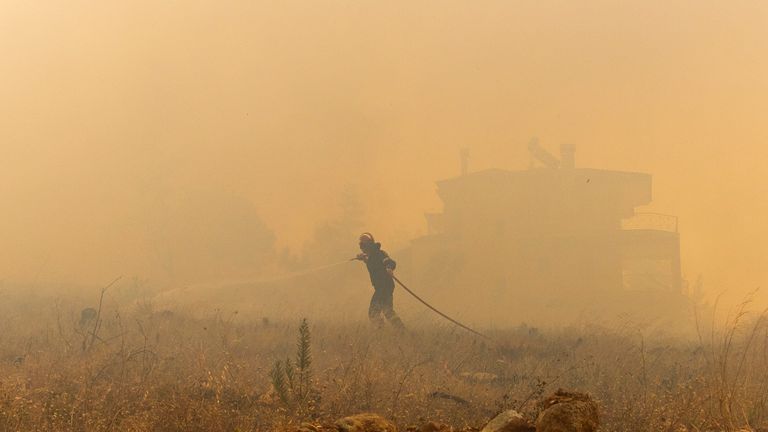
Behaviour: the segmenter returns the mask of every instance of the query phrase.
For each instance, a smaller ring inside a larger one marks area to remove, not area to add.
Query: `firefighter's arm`
[[[389,257],[389,256],[386,252],[382,251],[382,253],[384,256],[383,263],[389,274],[392,275],[397,265],[395,261]]]

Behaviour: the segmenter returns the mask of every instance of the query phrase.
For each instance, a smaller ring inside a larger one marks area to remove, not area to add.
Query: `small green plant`
[[[289,357],[284,361],[276,361],[270,373],[271,382],[280,400],[287,408],[300,414],[308,414],[313,410],[316,394],[312,381],[311,335],[307,319],[302,319],[299,328],[299,333],[297,343],[297,351],[295,364]]]
[[[286,385],[285,374],[282,363],[278,359],[275,363],[270,373],[271,382],[274,389],[279,398],[283,404],[288,405],[290,404],[290,401],[288,393],[288,386]]]

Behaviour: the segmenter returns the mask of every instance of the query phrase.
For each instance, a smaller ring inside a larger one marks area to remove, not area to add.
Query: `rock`
[[[418,432],[451,432],[451,427],[445,424],[439,424],[433,421],[431,421],[419,427]]]
[[[339,432],[397,432],[395,425],[377,414],[367,413],[342,418],[334,424]]]
[[[536,432],[595,432],[599,425],[599,416],[597,404],[586,394],[574,392],[568,392],[559,388],[554,394],[539,402],[538,406],[541,411],[536,421]]]
[[[531,423],[515,410],[508,410],[498,415],[494,418],[483,428],[481,432],[534,432],[535,429]]]
[[[431,398],[451,400],[461,405],[469,405],[468,401],[457,396],[449,394],[442,392],[437,391],[429,394]]]

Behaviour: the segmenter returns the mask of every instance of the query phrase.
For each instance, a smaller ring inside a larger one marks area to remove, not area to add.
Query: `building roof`
[[[642,173],[582,168],[564,169],[537,168],[533,169],[513,171],[500,169],[489,169],[471,173],[437,182],[439,196],[445,201],[453,197],[474,194],[480,191],[521,196],[547,196],[554,197],[564,195],[598,196],[608,204],[613,203],[632,208],[650,203],[652,196],[652,178],[650,174]]]

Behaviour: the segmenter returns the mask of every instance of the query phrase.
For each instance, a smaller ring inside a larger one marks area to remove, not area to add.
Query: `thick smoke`
[[[768,237],[765,170],[768,58],[765,47],[768,6],[762,1],[737,2],[725,7],[715,2],[492,2],[479,5],[462,2],[234,2],[182,4],[143,1],[101,4],[9,1],[0,5],[0,97],[0,145],[4,151],[0,182],[0,231],[3,241],[0,278],[26,283],[62,282],[100,285],[118,275],[141,276],[168,287],[200,280],[257,276],[305,268],[342,257],[345,243],[354,254],[356,232],[365,228],[396,249],[427,231],[423,213],[441,210],[433,181],[459,174],[459,149],[471,149],[470,171],[488,168],[525,169],[530,162],[524,145],[536,134],[545,146],[575,143],[577,166],[649,172],[654,175],[654,200],[649,210],[680,215],[684,275],[693,282],[700,274],[711,295],[726,290],[736,298],[768,280],[763,260]]]

